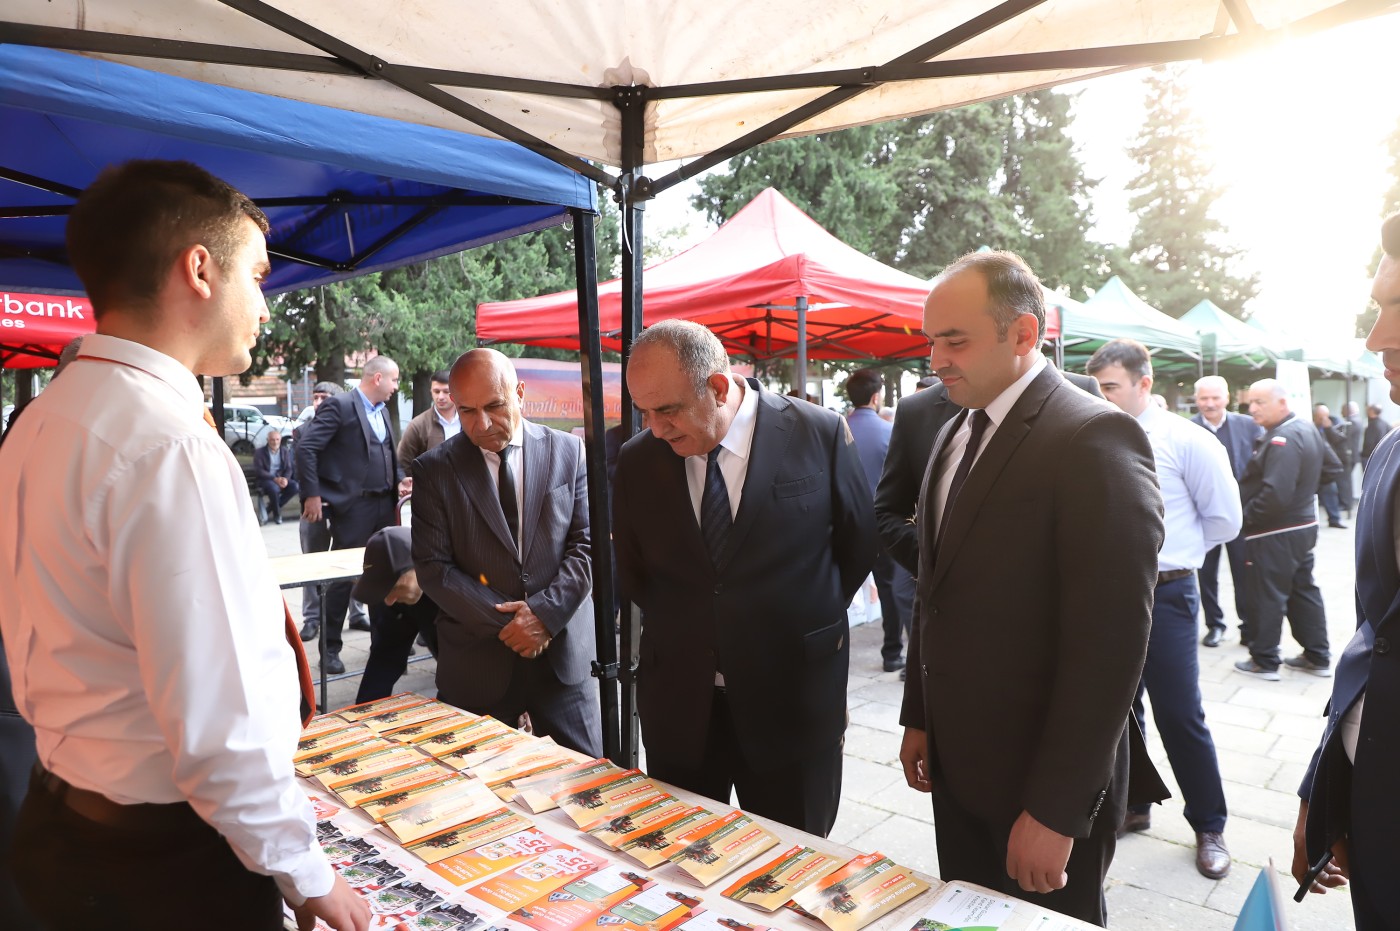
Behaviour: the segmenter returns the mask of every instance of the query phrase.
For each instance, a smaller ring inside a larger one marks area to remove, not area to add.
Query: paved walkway
[[[1291,833],[1297,812],[1296,788],[1323,726],[1321,715],[1332,681],[1285,669],[1281,683],[1262,682],[1232,671],[1232,664],[1245,655],[1232,628],[1230,641],[1215,649],[1200,648],[1202,684],[1208,721],[1216,741],[1231,815],[1225,836],[1236,862],[1230,876],[1218,883],[1204,878],[1194,869],[1194,836],[1182,816],[1178,798],[1154,809],[1151,830],[1122,839],[1110,873],[1107,897],[1112,928],[1136,931],[1229,929],[1258,872],[1271,858],[1285,874],[1291,861]],[[896,722],[903,689],[897,675],[880,671],[880,632],[871,624],[853,630],[848,733],[842,809],[831,838],[867,852],[877,849],[913,867],[938,875],[928,798],[906,787],[897,760],[900,729]],[[1317,552],[1317,578],[1325,599],[1334,654],[1345,644],[1354,628],[1352,530],[1322,529]],[[1346,891],[1310,896],[1302,906],[1289,901],[1288,922],[1293,931],[1338,931],[1354,927]],[[289,508],[287,524],[263,528],[271,555],[298,552],[297,526]],[[411,665],[399,688],[434,694],[433,662]],[[351,672],[363,668],[369,635],[347,630],[343,658]],[[353,701],[357,677],[332,683],[329,702],[335,708]],[[1149,726],[1148,741],[1165,780],[1175,786],[1155,731]],[[1222,567],[1222,600],[1232,602],[1228,568]],[[1284,655],[1299,652],[1295,643],[1285,634]],[[1296,886],[1284,875],[1283,887],[1288,898]],[[299,608],[299,592],[288,592],[294,612]]]

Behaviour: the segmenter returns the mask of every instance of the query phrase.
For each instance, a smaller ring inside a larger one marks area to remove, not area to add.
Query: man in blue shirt
[[[878,370],[866,368],[853,372],[844,385],[853,410],[847,416],[848,425],[873,496],[881,475],[890,442],[892,424],[879,416],[884,381]],[[911,623],[914,585],[911,574],[895,561],[883,544],[879,548],[873,572],[880,600],[884,639],[882,647],[883,670],[889,672],[904,669],[903,638]]]
[[[1138,419],[1151,444],[1164,507],[1166,536],[1158,558],[1159,568],[1145,668],[1133,711],[1144,727],[1143,689],[1151,696],[1154,718],[1185,803],[1184,815],[1196,833],[1196,867],[1201,874],[1217,881],[1228,874],[1231,860],[1223,839],[1227,811],[1215,748],[1202,710],[1195,631],[1199,601],[1195,574],[1209,550],[1238,536],[1243,515],[1238,488],[1224,447],[1198,427],[1151,404],[1152,370],[1149,351],[1135,340],[1117,339],[1105,344],[1090,359],[1086,370],[1097,379],[1106,400]],[[1150,828],[1150,806],[1130,806],[1121,833]]]

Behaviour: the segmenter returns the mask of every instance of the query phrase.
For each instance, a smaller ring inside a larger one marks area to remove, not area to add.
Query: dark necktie
[[[520,542],[519,516],[515,482],[510,463],[510,456],[514,448],[508,445],[499,452],[500,464],[498,475],[498,490],[501,507],[508,527],[518,550]]]
[[[945,504],[939,521],[934,550],[935,558],[946,526],[952,514],[956,500],[975,460],[985,431],[991,420],[984,410],[979,409],[971,412],[970,435],[949,487]]]
[[[732,517],[727,489],[718,461],[718,456],[722,447],[717,446],[708,454],[701,506],[701,525],[702,535],[714,566],[718,568],[732,524]]]

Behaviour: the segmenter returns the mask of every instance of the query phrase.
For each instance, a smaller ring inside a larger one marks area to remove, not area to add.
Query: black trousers
[[[1198,573],[1203,611],[1206,627],[1224,632],[1228,626],[1224,620],[1224,613],[1219,598],[1219,568],[1222,550],[1226,555],[1231,574],[1235,598],[1235,613],[1243,630],[1246,623],[1248,596],[1247,566],[1248,562],[1244,538],[1240,537],[1209,550]]]
[[[367,606],[371,629],[371,647],[355,701],[361,703],[390,696],[399,678],[404,674],[414,639],[421,634],[431,654],[437,656],[437,639],[435,622],[438,611],[437,605],[425,596],[414,605],[386,605],[381,602]]]
[[[816,748],[803,758],[773,770],[755,770],[745,763],[733,730],[732,715],[724,690],[715,689],[710,726],[702,761],[698,767],[680,766],[669,760],[648,753],[647,770],[656,778],[724,804],[729,804],[731,790],[737,794],[739,807],[748,812],[825,838],[835,823],[840,800],[842,769],[842,741],[828,748]]]
[[[76,813],[36,775],[19,815],[10,862],[27,904],[47,931],[184,931],[192,926],[223,931],[279,931],[283,928],[282,897],[273,879],[247,870],[220,835],[186,804],[154,806],[150,824],[101,825]]]
[[[1249,624],[1251,655],[1257,664],[1268,669],[1277,669],[1281,662],[1280,648],[1283,618],[1287,616],[1294,638],[1301,644],[1308,659],[1323,665],[1331,663],[1323,600],[1313,578],[1314,552],[1318,530],[1316,525],[1302,529],[1255,538],[1248,541],[1250,591]]]
[[[882,658],[886,661],[898,660],[902,654],[904,639],[911,628],[915,585],[912,575],[902,566],[897,563],[885,548],[880,547],[872,570],[880,601],[883,631]]]
[[[394,493],[390,491],[382,496],[356,498],[350,506],[332,509],[330,515],[331,549],[350,549],[364,546],[375,532],[394,523],[396,518]],[[345,581],[328,584],[325,599],[325,616],[321,619],[327,655],[339,655],[343,645],[342,634],[354,582]]]

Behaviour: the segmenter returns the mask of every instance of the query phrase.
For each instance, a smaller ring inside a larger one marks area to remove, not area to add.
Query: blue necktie
[[[732,517],[726,484],[718,463],[718,456],[722,447],[717,446],[708,454],[701,506],[701,531],[713,564],[718,569],[732,524]]]

